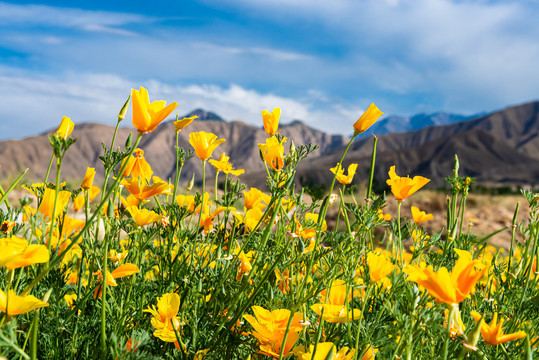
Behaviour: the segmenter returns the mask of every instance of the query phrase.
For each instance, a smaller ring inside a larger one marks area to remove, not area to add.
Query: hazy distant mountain
[[[402,176],[409,175],[422,175],[432,179],[431,186],[443,185],[443,177],[451,175],[454,155],[458,154],[460,161],[460,174],[477,178],[478,182],[531,184],[539,183],[539,101],[515,106],[467,121],[445,126],[430,126],[416,131],[383,135],[378,137],[375,177],[384,183],[391,165],[396,165],[397,173]],[[358,174],[368,174],[373,141],[370,137],[355,142],[346,156],[345,164],[358,163]],[[308,178],[312,174],[316,174],[314,181],[322,183],[330,180],[332,174],[323,170],[337,163],[344,148],[308,163],[309,172],[302,172],[298,175]],[[365,178],[357,180],[365,181]]]
[[[197,120],[201,120],[204,121],[208,120],[215,121],[226,121],[223,119],[218,115],[212,112],[208,112],[202,109],[196,109],[185,115],[183,116],[186,117],[198,116]]]
[[[422,113],[407,117],[396,115],[391,115],[384,118],[377,122],[362,136],[359,138],[365,138],[371,136],[374,134],[378,136],[391,133],[402,133],[421,129],[428,126],[436,126],[452,124],[484,116],[486,114],[478,114],[467,116],[442,112],[437,112],[429,114]]]

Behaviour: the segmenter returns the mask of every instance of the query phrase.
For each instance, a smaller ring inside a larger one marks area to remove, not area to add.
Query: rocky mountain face
[[[398,175],[404,176],[408,174],[425,176],[433,179],[432,185],[438,186],[443,184],[443,178],[452,174],[454,155],[458,154],[460,161],[460,174],[476,177],[478,182],[489,183],[533,184],[539,182],[539,101],[511,107],[469,121],[443,126],[433,126],[410,132],[384,135],[378,137],[375,177],[383,183],[387,177],[387,173],[391,165],[396,165]],[[359,163],[358,174],[368,174],[373,143],[373,137],[355,141],[346,157],[345,163]],[[321,183],[328,181],[333,174],[321,171],[337,163],[344,148],[310,162],[309,166],[314,168],[312,173],[318,173],[313,181]],[[305,172],[300,176],[309,177]],[[355,179],[363,182],[367,179]]]
[[[396,165],[398,175],[421,175],[432,179],[431,187],[442,185],[444,177],[451,175],[454,155],[458,154],[460,161],[460,175],[475,176],[480,183],[493,183],[534,184],[539,182],[539,101],[511,107],[467,121],[441,126],[429,126],[412,132],[387,134],[378,137],[375,177],[380,183],[384,183],[391,165]],[[198,110],[188,116],[198,114],[204,121],[196,120],[180,133],[180,145],[185,149],[192,149],[189,143],[189,133],[199,131],[211,132],[226,140],[214,153],[215,159],[224,151],[238,170],[244,168],[246,172],[240,179],[248,185],[265,187],[265,171],[259,156],[258,144],[264,142],[267,136],[261,127],[256,127],[240,121],[224,121],[218,115]],[[296,178],[298,183],[328,184],[334,175],[328,169],[336,165],[348,141],[345,136],[332,135],[316,130],[297,120],[281,128],[281,134],[289,139],[285,145],[286,149],[293,138],[296,145],[312,143],[320,146],[299,168]],[[2,141],[0,147],[1,165],[0,176],[4,178],[16,175],[26,168],[31,168],[27,177],[28,181],[42,181],[52,153],[47,133],[21,140]],[[101,141],[109,146],[113,132],[113,127],[92,123],[76,124],[73,134],[78,140],[67,153],[62,169],[62,178],[78,181],[84,174],[87,167],[96,167],[97,178],[103,175],[103,168],[99,157],[102,153]],[[174,152],[175,136],[173,122],[166,122],[157,127],[155,131],[143,137],[139,147],[145,151],[145,156],[151,165],[155,175],[165,179],[173,178],[175,157]],[[359,163],[355,182],[366,182],[368,174],[373,141],[371,136],[354,141],[345,159],[345,168],[351,163]],[[182,173],[182,182],[187,182],[193,172],[199,182],[202,172],[200,160],[195,157],[185,164]],[[115,147],[122,146],[130,132],[137,133],[133,128],[119,128]],[[210,164],[207,177],[213,178],[214,172]]]
[[[211,132],[227,140],[213,153],[215,159],[224,151],[237,169],[246,169],[246,172],[256,172],[265,170],[259,155],[258,143],[264,143],[267,136],[263,129],[238,121],[226,122],[220,118],[201,116],[204,120],[196,120],[180,132],[179,143],[185,150],[193,149],[189,143],[189,133],[200,131]],[[63,162],[61,173],[63,179],[79,180],[83,177],[87,167],[96,167],[96,179],[102,178],[105,172],[99,156],[103,153],[101,142],[110,146],[114,127],[94,123],[76,124],[72,134],[77,140],[67,152]],[[0,155],[4,160],[0,169],[0,177],[5,178],[15,176],[26,168],[30,169],[26,178],[30,181],[43,181],[52,152],[48,137],[50,133],[40,135],[20,140],[2,141],[0,147]],[[155,175],[165,179],[174,178],[175,148],[175,135],[173,123],[169,121],[160,125],[151,133],[143,136],[139,146],[145,153],[145,157],[151,165]],[[316,144],[320,147],[312,155],[313,159],[328,154],[346,144],[348,139],[343,136],[328,134],[309,127],[298,120],[281,128],[281,134],[289,139],[285,145],[286,148],[293,138],[296,145]],[[202,172],[200,160],[195,156],[184,165],[182,172],[182,181],[187,182],[193,172],[197,181],[201,181]],[[130,132],[136,137],[136,130],[132,128],[119,128],[115,148],[122,147]],[[213,176],[214,172],[212,166],[208,164],[207,171],[208,176]],[[55,172],[53,167],[49,179],[53,178]]]

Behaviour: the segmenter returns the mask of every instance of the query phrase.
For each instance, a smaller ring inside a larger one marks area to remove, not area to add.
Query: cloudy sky
[[[421,112],[445,111],[467,115],[539,99],[539,6],[537,1],[437,0],[164,0],[152,3],[145,1],[35,1],[0,2],[0,139],[21,138],[55,128],[64,114],[78,123],[89,121],[115,124],[117,113],[132,88],[147,87],[152,98],[179,102],[180,116],[200,107],[217,113],[228,120],[240,119],[261,126],[261,110],[281,106],[283,123],[299,118],[312,126],[333,133],[351,134],[351,125],[373,101],[387,114],[410,115]]]

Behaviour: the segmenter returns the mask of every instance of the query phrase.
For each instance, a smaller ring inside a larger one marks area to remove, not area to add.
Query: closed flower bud
[[[118,115],[118,122],[119,122],[125,118],[128,107],[130,103],[131,95],[129,95],[128,98],[121,109]]]

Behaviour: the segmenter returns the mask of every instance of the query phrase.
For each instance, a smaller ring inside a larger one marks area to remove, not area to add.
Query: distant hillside
[[[411,132],[379,135],[375,175],[380,183],[384,183],[390,166],[395,164],[399,175],[422,175],[433,179],[430,186],[443,185],[443,178],[451,174],[454,155],[458,153],[460,160],[460,175],[475,176],[481,183],[500,183],[533,184],[539,183],[539,102],[532,102],[498,111],[475,119],[444,126],[430,126]],[[186,149],[192,149],[189,143],[189,133],[202,130],[213,133],[227,140],[213,153],[216,159],[224,150],[236,168],[245,168],[247,173],[241,176],[242,181],[251,186],[265,187],[265,171],[259,156],[258,144],[264,142],[267,136],[263,129],[240,121],[225,122],[220,116],[201,110],[195,110],[203,120],[196,120],[180,133],[180,145]],[[331,181],[332,173],[328,170],[337,163],[348,141],[347,137],[328,134],[310,127],[298,120],[283,126],[281,133],[290,139],[287,148],[292,138],[296,145],[312,143],[321,147],[298,168],[297,183],[302,182],[323,184]],[[102,152],[101,143],[110,144],[113,127],[92,123],[76,124],[73,136],[79,139],[67,153],[62,170],[62,179],[80,179],[88,166],[96,168],[98,178],[103,176],[103,169],[99,159]],[[0,155],[3,160],[0,169],[0,176],[5,177],[18,173],[26,168],[30,168],[28,179],[39,181],[43,179],[52,151],[48,142],[48,133],[28,138],[0,142]],[[172,178],[174,174],[174,128],[172,122],[162,123],[153,133],[144,136],[140,144],[156,175],[164,179]],[[354,141],[345,160],[345,166],[353,162],[359,164],[355,182],[366,182],[373,140],[372,136]],[[185,182],[195,172],[197,181],[201,181],[201,161],[195,157],[185,164],[181,180]],[[119,129],[116,147],[123,144],[129,133],[136,131],[129,127]],[[208,177],[213,177],[213,168],[208,165]],[[130,122],[126,120],[125,125],[130,126]]]
[[[436,112],[430,114],[422,113],[407,117],[396,115],[387,116],[376,123],[370,128],[362,138],[367,137],[373,134],[378,136],[393,133],[403,133],[421,129],[430,126],[437,126],[448,125],[477,118],[485,114],[479,114],[467,116],[442,112]]]
[[[200,131],[211,132],[227,140],[214,153],[215,159],[224,151],[236,168],[243,168],[250,172],[264,170],[259,154],[258,143],[263,143],[267,137],[263,129],[238,121],[226,122],[214,114],[217,120],[196,120],[180,133],[180,146],[186,149],[193,149],[189,143],[189,133]],[[101,141],[110,146],[114,127],[94,123],[76,124],[72,136],[78,139],[66,154],[62,168],[62,179],[78,179],[85,175],[86,167],[96,167],[98,180],[105,174],[99,157],[102,153]],[[20,140],[12,140],[0,142],[0,156],[9,161],[3,161],[0,168],[0,176],[4,177],[18,173],[26,168],[30,169],[27,177],[32,180],[40,181],[44,178],[52,151],[47,138],[51,132]],[[158,126],[155,131],[143,137],[139,147],[145,151],[145,156],[151,165],[155,175],[165,179],[172,178],[174,174],[175,150],[175,135],[173,123],[169,121]],[[319,157],[345,145],[348,140],[345,136],[333,135],[311,128],[301,122],[297,121],[282,128],[281,133],[290,139],[286,145],[293,139],[296,145],[312,143],[319,145],[320,149],[313,153],[312,157]],[[187,181],[194,171],[197,180],[201,181],[201,161],[195,157],[186,163],[182,171],[182,180]],[[133,131],[133,138],[137,132],[132,128],[120,128],[117,137],[116,148],[123,145],[129,133]],[[212,176],[214,172],[212,167],[208,166],[208,176]],[[131,125],[127,119],[124,125]]]
[[[473,120],[445,126],[432,126],[416,131],[401,134],[397,133],[380,136],[378,140],[375,176],[380,181],[385,181],[390,165],[396,165],[398,175],[422,175],[433,179],[432,185],[443,185],[443,178],[451,174],[454,154],[458,154],[460,159],[460,175],[475,176],[479,182],[528,184],[539,183],[539,101],[508,108]],[[358,174],[368,174],[373,141],[371,137],[354,142],[346,158],[345,163],[359,163]],[[310,173],[316,182],[326,182],[333,175],[324,169],[337,163],[344,148],[315,160],[309,160]],[[309,178],[308,172],[301,172],[301,176]]]

